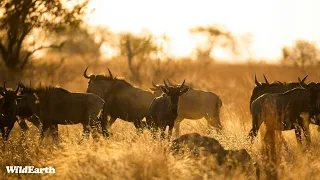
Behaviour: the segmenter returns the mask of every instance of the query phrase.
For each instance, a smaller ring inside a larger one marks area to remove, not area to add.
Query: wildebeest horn
[[[166,89],[169,90],[169,88],[165,80],[163,80],[164,84]]]
[[[258,80],[257,82],[256,73],[254,79],[255,79],[255,83],[257,86],[261,86],[261,84]]]
[[[109,68],[108,69],[109,75],[113,80],[113,76]]]
[[[269,84],[269,83],[265,75],[263,73],[264,78],[266,83]]]
[[[25,88],[25,85],[21,82],[19,82],[19,87],[24,88]]]
[[[308,76],[307,74],[301,81],[304,83],[304,82]]]
[[[5,91],[6,92],[7,92],[6,85],[5,86],[6,82],[5,80],[3,86],[3,87]]]
[[[306,85],[305,82],[300,79],[300,77],[298,77],[298,80],[301,87],[306,88],[307,87],[307,83]]]
[[[171,82],[167,77],[166,79],[169,84],[169,85],[173,85],[173,83],[171,83]]]
[[[20,86],[20,83],[19,83],[15,91],[15,94],[17,94],[19,90]]]
[[[185,83],[185,79],[182,84],[181,84],[179,88],[182,89]]]
[[[154,82],[154,76],[152,79],[152,84],[154,87],[158,87],[157,86]]]
[[[92,79],[91,78],[92,75],[87,76],[89,75],[87,75],[87,71],[89,67],[89,65],[85,70],[83,74],[84,77],[88,79]]]

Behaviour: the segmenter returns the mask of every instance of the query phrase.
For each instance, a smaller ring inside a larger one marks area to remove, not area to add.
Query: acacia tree
[[[120,34],[120,54],[126,56],[127,58],[129,68],[134,78],[137,83],[141,84],[140,70],[143,64],[145,64],[148,59],[151,58],[152,54],[154,54],[154,55],[159,52],[162,51],[162,47],[157,45],[156,40],[156,38],[151,35],[144,36],[140,36],[134,35],[130,33]]]
[[[68,56],[76,56],[83,59],[87,63],[94,62],[100,58],[101,54],[100,50],[103,45],[107,44],[107,40],[111,39],[113,35],[107,28],[101,27],[96,27],[82,26],[77,29],[69,29],[60,33],[55,33],[51,38],[52,41],[60,42],[64,42],[63,49],[59,52]]]
[[[298,66],[302,68],[304,68],[306,64],[310,64],[319,62],[320,60],[320,51],[315,44],[305,40],[296,40],[294,46],[292,47],[283,47],[282,50],[282,58],[284,62],[291,62]]]
[[[65,1],[61,0],[0,0],[0,50],[1,58],[7,68],[12,72],[22,72],[28,62],[33,54],[41,50],[54,48],[58,49],[62,47],[63,43],[55,44],[33,46],[33,48],[28,47],[27,40],[28,36],[32,36],[35,31],[60,32],[68,28],[77,28],[81,24],[83,17],[86,13],[88,0],[83,1],[72,6],[73,1],[69,0]]]
[[[189,31],[194,34],[200,34],[205,35],[207,40],[204,44],[204,46],[198,47],[196,50],[196,54],[199,59],[210,59],[210,55],[213,50],[217,47],[221,47],[226,49],[230,49],[232,53],[237,54],[237,47],[236,40],[232,33],[227,30],[221,26],[216,25],[212,25],[210,26],[201,26],[190,29]]]

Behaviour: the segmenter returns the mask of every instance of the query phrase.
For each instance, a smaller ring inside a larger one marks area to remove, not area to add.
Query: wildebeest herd
[[[83,124],[83,136],[88,138],[91,131],[94,139],[101,135],[108,138],[111,126],[118,118],[125,121],[132,122],[139,133],[144,129],[150,130],[155,138],[156,132],[160,129],[161,138],[165,138],[165,131],[168,125],[168,140],[172,135],[172,130],[175,129],[175,134],[178,138],[174,142],[172,148],[177,150],[178,144],[184,143],[190,146],[188,142],[192,141],[192,148],[208,145],[212,141],[214,151],[208,150],[212,154],[218,153],[218,160],[221,165],[228,154],[238,154],[233,157],[243,154],[238,159],[249,156],[245,150],[228,153],[215,139],[195,134],[180,135],[180,122],[184,119],[198,119],[205,118],[209,126],[221,133],[223,129],[220,120],[220,110],[222,106],[222,99],[215,93],[192,89],[184,81],[180,84],[173,84],[168,79],[163,81],[163,84],[156,84],[152,80],[152,92],[135,87],[122,78],[115,77],[108,68],[109,75],[96,75],[87,73],[88,66],[83,75],[88,81],[87,93],[74,93],[62,88],[49,86],[34,88],[25,86],[21,81],[15,90],[7,90],[5,81],[0,90],[1,97],[0,102],[0,128],[3,140],[6,142],[16,121],[24,131],[28,129],[25,120],[29,121],[41,131],[41,140],[45,135],[48,129],[52,130],[54,139],[58,144],[58,125]],[[264,83],[258,81],[255,75],[255,84],[250,101],[250,111],[252,115],[252,128],[247,136],[253,141],[262,123],[266,124],[267,134],[294,129],[299,146],[301,146],[301,129],[306,139],[307,145],[311,143],[309,128],[310,123],[320,125],[320,84],[312,82],[305,84],[306,76],[302,79],[298,78],[298,82],[287,83],[278,81],[269,83],[266,77]]]

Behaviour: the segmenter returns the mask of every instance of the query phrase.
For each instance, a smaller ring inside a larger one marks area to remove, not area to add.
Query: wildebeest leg
[[[175,137],[179,137],[180,135],[180,123],[182,120],[177,118],[174,123],[175,135]]]
[[[168,134],[168,141],[170,141],[172,134],[172,130],[174,125],[172,124],[173,125],[169,125]]]
[[[18,123],[20,127],[22,130],[21,134],[22,138],[21,140],[24,141],[25,140],[25,136],[27,132],[29,129],[29,128],[24,119],[20,119],[19,121],[18,119]]]
[[[146,123],[145,124],[147,129],[150,130],[151,130],[151,129],[153,126],[153,121],[152,117],[148,116],[144,117],[146,118]]]
[[[19,121],[18,119],[18,123],[20,127],[23,131],[24,132],[28,131],[29,129],[29,128],[24,119],[20,119]]]
[[[160,137],[161,139],[165,139],[165,132],[166,126],[162,126],[161,128],[160,126],[160,130],[161,132]]]
[[[0,129],[3,140],[5,139],[5,131],[4,126],[1,126]]]
[[[7,128],[5,132],[5,136],[4,140],[7,141],[10,133],[13,128],[14,124],[15,123],[11,123]]]
[[[142,127],[142,123],[141,120],[135,120],[134,123],[135,129],[136,127],[137,134],[141,134],[143,131]]]
[[[110,117],[109,123],[108,124],[111,129],[112,124],[118,119],[115,117]]]
[[[151,132],[153,139],[156,139],[156,134],[158,130],[158,127],[155,123],[151,122],[148,124],[148,127]]]
[[[48,130],[49,129],[49,125],[45,123],[44,123],[42,127],[41,135],[40,136],[40,140],[43,141],[45,134]]]
[[[158,127],[155,126],[150,128],[151,130],[151,132],[153,139],[156,139],[156,134],[158,130]]]
[[[109,130],[110,132],[112,124],[118,119],[115,117],[113,117],[111,116],[108,122],[108,127],[107,127]]]
[[[40,131],[41,129],[42,123],[41,123],[39,118],[33,115],[34,116],[32,116],[26,120],[30,121],[33,125],[35,125]]]
[[[58,132],[58,124],[54,124],[56,125],[53,125],[49,128],[52,130],[54,143],[57,145],[59,145],[60,142]]]
[[[83,125],[83,131],[82,138],[85,137],[87,139],[89,139],[90,133],[90,129],[89,124],[85,123]]]
[[[208,112],[205,117],[205,118],[207,121],[209,128],[213,128],[218,132],[216,133],[220,133],[222,128],[220,121],[220,119],[219,114],[215,114],[214,112],[209,114]]]
[[[306,139],[306,144],[308,148],[311,142],[310,133],[309,125],[310,123],[310,114],[308,113],[303,113],[299,116],[302,118],[302,127],[303,125],[302,130],[303,128],[304,135]]]
[[[257,116],[253,116],[252,119],[252,128],[249,133],[249,138],[251,139],[251,143],[253,143],[254,139],[257,135],[257,133],[263,121],[259,121],[259,117]]]
[[[297,143],[300,149],[301,147],[302,149],[302,145],[301,132],[301,127],[298,125],[296,125],[295,128],[295,133],[297,141]]]
[[[99,116],[100,123],[101,121],[102,135],[105,137],[109,137],[108,129],[106,128],[107,124],[107,122],[105,116],[101,116],[100,118]]]
[[[108,116],[106,110],[105,112],[105,108],[103,108],[102,113],[98,118],[98,122],[99,121],[101,125],[102,135],[105,137],[109,137],[108,129],[107,128],[107,124]]]
[[[99,138],[98,132],[100,128],[101,124],[99,120],[97,119],[93,119],[95,120],[90,120],[90,125],[92,132],[92,136],[94,140],[98,140]]]

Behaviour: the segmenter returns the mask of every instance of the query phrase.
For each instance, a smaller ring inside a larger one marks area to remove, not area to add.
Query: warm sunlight
[[[107,25],[113,32],[125,31],[138,32],[145,27],[158,36],[165,33],[171,38],[171,49],[168,53],[177,56],[186,56],[190,55],[196,43],[188,31],[188,29],[199,25],[222,24],[235,34],[241,34],[250,33],[254,34],[251,50],[253,58],[275,60],[281,56],[281,48],[285,45],[291,45],[295,39],[305,39],[310,41],[314,41],[320,44],[320,23],[315,17],[320,17],[320,13],[316,8],[320,8],[320,1],[312,0],[299,1],[285,0],[280,1],[276,0],[265,1],[245,0],[240,1],[234,0],[216,1],[218,0],[202,0],[174,1],[164,0],[160,1],[152,0],[137,0],[133,1],[127,0],[93,0],[90,5],[91,8],[95,8],[95,12],[88,17],[89,24],[94,25]],[[216,53],[221,58],[229,58],[223,53]]]
[[[320,20],[320,0],[123,0],[0,0],[0,177],[7,179],[75,179],[79,180],[96,179],[159,179],[225,179],[230,180],[289,179],[310,180],[320,176]]]

